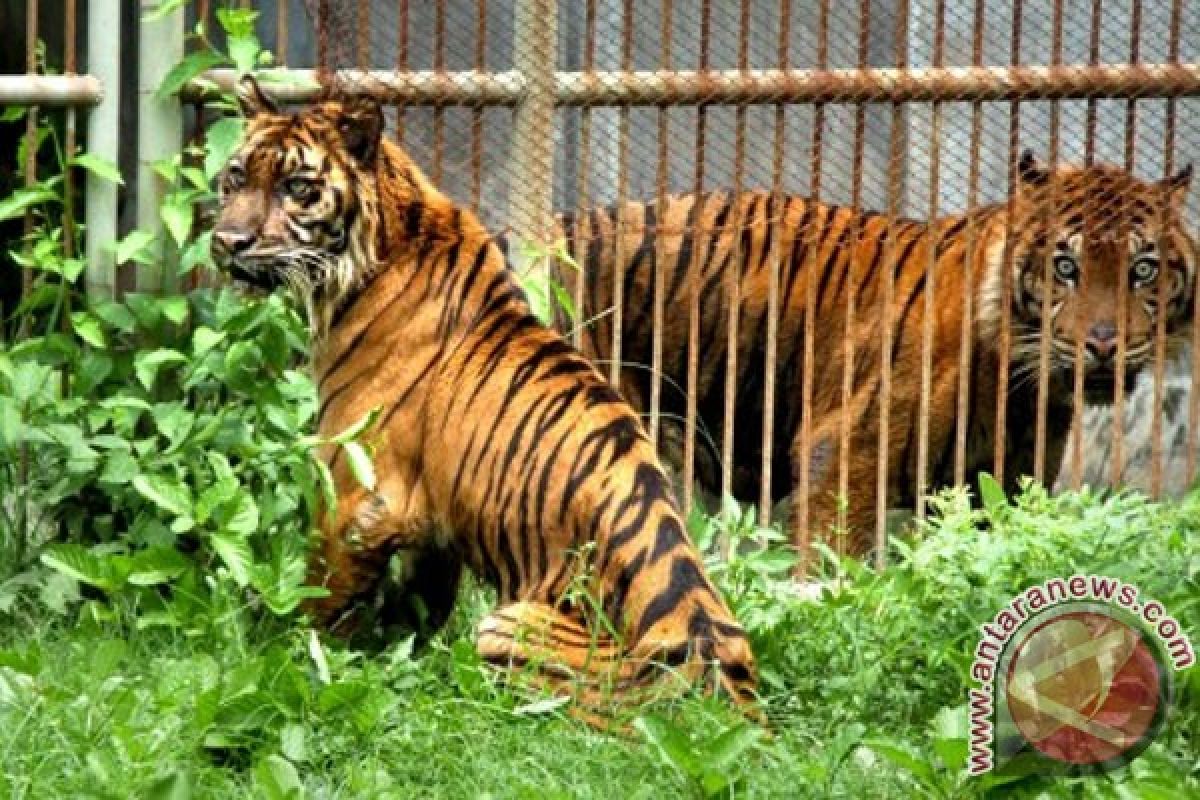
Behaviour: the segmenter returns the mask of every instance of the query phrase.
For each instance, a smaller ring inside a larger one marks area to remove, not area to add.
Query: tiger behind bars
[[[789,501],[792,538],[801,544],[804,527],[821,538],[844,524],[849,553],[868,552],[876,522],[881,416],[884,277],[890,268],[895,277],[891,306],[891,389],[886,482],[887,508],[913,508],[917,496],[923,341],[928,294],[933,314],[925,489],[950,486],[959,467],[956,437],[959,390],[968,390],[963,471],[968,486],[993,465],[1002,318],[1007,306],[1011,330],[1003,450],[1005,490],[1015,491],[1020,476],[1034,474],[1043,303],[1048,296],[1050,335],[1044,481],[1053,484],[1071,424],[1075,379],[1077,314],[1081,333],[1084,398],[1088,404],[1111,404],[1118,379],[1128,390],[1154,356],[1157,324],[1163,322],[1168,357],[1186,341],[1195,306],[1196,246],[1183,220],[1192,167],[1153,183],[1110,165],[1046,167],[1026,152],[1017,164],[1010,200],[930,221],[906,219],[762,191],[667,196],[662,204],[631,203],[564,215],[559,222],[566,249],[581,268],[557,273],[570,293],[584,280],[578,323],[562,319],[559,324],[576,329],[582,352],[604,365],[620,355],[624,394],[638,410],[650,410],[656,270],[662,269],[661,406],[666,422],[659,443],[667,462],[681,463],[679,424],[687,412],[690,298],[698,299],[695,398],[698,419],[697,480],[709,491],[719,488],[716,438],[733,423],[732,494],[746,502],[758,501],[762,468],[770,263],[778,263],[778,325],[770,500]],[[737,337],[734,418],[727,420],[725,400],[731,276],[737,287]],[[804,379],[811,381],[811,439],[803,446]],[[621,353],[614,352],[616,281],[622,297]],[[1118,377],[1120,316],[1126,318],[1125,374]],[[812,342],[805,342],[809,294],[813,297]],[[807,464],[811,491],[798,491]],[[848,328],[848,296],[854,298],[853,326]],[[854,358],[848,388],[844,382],[847,358]],[[840,520],[840,489],[845,488],[846,511]],[[1004,263],[1011,267],[1005,296]]]
[[[524,670],[537,685],[575,697],[583,716],[617,698],[679,687],[668,672],[691,684],[715,681],[740,704],[754,700],[755,664],[745,635],[708,579],[671,496],[670,486],[636,415],[581,355],[533,316],[500,251],[473,214],[450,203],[396,144],[382,137],[384,122],[379,104],[366,100],[327,101],[294,114],[282,113],[248,77],[238,86],[247,134],[220,178],[221,209],[213,249],[235,278],[265,290],[287,285],[305,301],[313,324],[320,434],[333,436],[378,407],[382,412],[365,437],[375,450],[376,486],[369,491],[355,479],[340,447],[322,450],[336,487],[337,511],[322,521],[321,540],[311,562],[310,582],[329,591],[310,608],[320,623],[336,626],[356,601],[375,593],[392,554],[408,555],[416,565],[415,590],[429,593],[444,619],[464,564],[497,589],[499,606],[479,624],[477,646],[485,661],[500,668]],[[578,599],[581,588],[598,604],[600,614]]]

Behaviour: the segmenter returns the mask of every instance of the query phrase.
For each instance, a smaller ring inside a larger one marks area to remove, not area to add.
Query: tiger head
[[[220,208],[211,243],[215,260],[241,282],[266,291],[282,286],[290,287],[306,305],[314,324],[325,318],[380,265],[386,245],[384,207],[403,207],[405,200],[394,186],[381,202],[384,146],[393,148],[387,159],[389,174],[405,156],[383,140],[384,116],[378,103],[368,99],[321,102],[292,114],[283,111],[264,94],[256,81],[248,76],[238,83],[238,101],[247,123],[244,139],[218,178]]]
[[[1038,380],[1043,314],[1049,314],[1051,376],[1070,386],[1074,379],[1077,338],[1082,336],[1085,397],[1092,404],[1112,403],[1117,376],[1119,319],[1124,315],[1126,346],[1122,382],[1129,389],[1140,370],[1154,359],[1157,322],[1164,315],[1168,348],[1181,344],[1194,304],[1196,261],[1195,243],[1184,227],[1183,214],[1192,171],[1190,164],[1175,175],[1157,183],[1140,180],[1126,171],[1110,166],[1046,168],[1027,150],[1018,162],[1016,189],[1009,203],[1008,242],[990,247],[992,264],[1002,265],[1006,248],[1012,270],[1011,297],[1013,388]],[[1000,298],[1001,269],[993,269],[991,297]]]

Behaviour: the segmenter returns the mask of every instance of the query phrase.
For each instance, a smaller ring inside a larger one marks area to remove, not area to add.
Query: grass
[[[851,561],[839,564],[845,588],[815,604],[795,599],[771,550],[713,562],[714,571],[755,640],[773,732],[766,736],[715,699],[695,697],[634,711],[633,731],[627,737],[598,733],[567,717],[562,706],[515,694],[496,683],[474,658],[470,632],[489,600],[480,588],[468,588],[448,629],[415,653],[406,638],[369,653],[315,637],[301,620],[273,618],[231,583],[215,605],[173,621],[100,597],[65,604],[61,612],[25,602],[0,627],[0,796],[18,798],[407,797],[971,797],[990,793],[988,782],[966,777],[961,768],[966,680],[978,626],[1019,589],[1045,578],[1081,570],[1124,578],[1162,602],[1194,636],[1200,629],[1200,493],[1174,504],[1151,504],[1133,495],[1049,497],[1034,489],[1015,505],[974,512],[957,496],[949,498],[940,518],[914,539],[897,544],[896,565],[880,576]],[[1033,776],[990,789],[992,797],[1200,797],[1196,739],[1200,721],[1196,669],[1178,675],[1176,708],[1164,736],[1130,767],[1113,775],[1074,779]],[[754,528],[745,519],[700,524],[698,539]]]

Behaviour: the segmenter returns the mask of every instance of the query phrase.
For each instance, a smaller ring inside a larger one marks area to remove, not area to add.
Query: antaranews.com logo
[[[971,676],[979,684],[969,690],[970,774],[977,775],[1001,768],[1018,757],[1038,760],[1037,771],[1082,773],[1104,771],[1122,766],[1144,751],[1162,729],[1172,700],[1174,673],[1193,666],[1196,656],[1187,635],[1159,602],[1143,597],[1135,586],[1107,576],[1076,575],[1052,579],[1023,591],[981,628],[982,636],[975,650]]]

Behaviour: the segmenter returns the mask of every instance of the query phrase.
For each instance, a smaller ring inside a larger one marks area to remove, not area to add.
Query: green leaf
[[[561,695],[544,698],[543,699],[519,706],[513,709],[513,714],[520,716],[536,716],[552,713],[570,703],[570,697]]]
[[[936,785],[934,769],[932,765],[913,752],[905,744],[880,738],[869,738],[863,740],[863,744],[885,759],[909,772],[922,783],[928,786]]]
[[[72,543],[52,545],[41,556],[41,563],[75,580],[110,592],[116,590],[120,584],[114,579],[113,570],[105,559],[93,553],[81,545]]]
[[[331,442],[343,445],[356,439],[377,420],[381,412],[381,407],[374,407],[356,422],[330,439]]]
[[[193,216],[192,197],[190,192],[184,191],[175,191],[165,197],[160,208],[160,215],[166,228],[178,246],[182,247],[191,231]]]
[[[250,35],[239,35],[227,37],[227,46],[230,57],[239,73],[248,73],[253,71],[258,63],[259,54],[262,48],[256,36],[251,33]]]
[[[989,473],[981,472],[978,477],[981,498],[985,508],[989,514],[997,512],[1007,506],[1007,497],[1001,484]]]
[[[99,321],[87,311],[71,312],[72,327],[75,333],[80,339],[97,348],[104,349],[107,344]]]
[[[147,21],[155,21],[163,18],[186,5],[189,0],[161,0],[154,9],[145,13],[142,18]]]
[[[248,493],[241,493],[236,500],[236,509],[224,527],[231,532],[247,536],[251,535],[257,532],[259,525],[259,512],[253,497]]]
[[[124,183],[120,170],[112,161],[95,154],[85,152],[75,156],[70,163],[82,168],[103,179],[120,185]]]
[[[160,308],[164,317],[175,324],[182,324],[188,316],[188,302],[186,297],[181,295],[162,297],[159,302]]]
[[[370,491],[374,491],[376,484],[376,477],[374,467],[369,453],[360,443],[351,441],[342,445],[346,454],[352,473],[361,486]]]
[[[228,64],[229,60],[224,56],[211,50],[202,50],[189,54],[169,71],[158,88],[157,94],[161,98],[167,98],[176,94],[190,81],[205,71],[209,69]]]
[[[131,260],[145,264],[152,264],[154,260],[152,255],[149,251],[150,246],[155,240],[154,234],[140,230],[134,230],[116,244],[114,251],[114,259],[117,264],[123,264]]]
[[[142,352],[135,356],[135,372],[140,383],[148,390],[152,388],[161,367],[165,365],[186,363],[187,359],[185,355],[175,350],[167,349],[160,349],[147,352]]]
[[[236,150],[242,139],[245,125],[244,119],[240,117],[224,117],[217,120],[207,129],[205,142],[206,148],[204,163],[204,172],[208,179],[212,180],[224,166]]]
[[[182,516],[191,514],[191,500],[187,487],[180,483],[163,475],[137,475],[131,483],[137,492],[160,508],[176,515]]]
[[[250,584],[251,577],[251,566],[253,562],[253,556],[248,543],[237,536],[217,533],[210,536],[210,542],[214,550],[228,569],[238,586],[243,588]]]
[[[139,586],[149,586],[167,583],[183,574],[190,564],[187,558],[174,548],[163,547],[141,551],[133,556],[130,561],[130,571],[126,580],[131,584]]]
[[[759,741],[763,734],[762,729],[748,724],[741,724],[725,731],[705,747],[704,765],[707,770],[719,773],[729,771],[737,760]]]
[[[199,326],[194,330],[192,340],[193,356],[198,359],[205,355],[226,338],[226,334],[205,326]]]
[[[332,681],[330,669],[322,646],[316,631],[310,628],[309,635],[308,648],[310,656],[317,670],[318,678],[322,683],[328,685]]]
[[[684,775],[689,777],[698,775],[702,770],[693,755],[691,742],[686,734],[671,721],[657,715],[647,714],[634,719],[633,727],[640,732],[647,741],[654,746],[664,762]]]
[[[60,199],[57,193],[41,186],[36,186],[26,189],[18,189],[6,198],[0,200],[0,221],[18,218],[23,215],[26,211],[44,203],[57,201]]]

